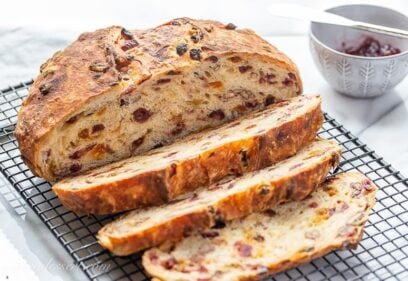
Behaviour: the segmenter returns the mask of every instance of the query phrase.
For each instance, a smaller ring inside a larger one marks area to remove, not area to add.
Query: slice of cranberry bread
[[[200,189],[193,193],[186,194],[180,198],[164,206],[153,207],[145,210],[135,210],[105,226],[98,233],[98,240],[101,245],[117,255],[128,255],[143,249],[158,245],[168,241],[178,241],[194,229],[204,229],[223,226],[224,222],[245,216],[256,211],[261,211],[284,202],[303,199],[312,192],[317,185],[323,181],[331,168],[336,166],[340,158],[341,150],[340,146],[333,141],[323,140],[317,140],[303,149],[295,155],[271,167],[246,174],[242,177],[226,179],[208,187]]]
[[[19,113],[16,134],[24,160],[33,172],[51,181],[147,151],[156,146],[173,142],[176,138],[230,121],[248,112],[261,109],[277,101],[299,95],[303,89],[297,67],[288,57],[250,30],[246,29],[235,29],[234,25],[225,25],[215,21],[180,18],[148,30],[129,30],[115,26],[83,34],[67,48],[57,53],[43,65]]]
[[[321,102],[320,96],[316,95],[295,97],[288,101],[281,102],[260,112],[255,113],[213,130],[209,130],[190,136],[171,145],[156,149],[145,154],[128,159],[93,170],[79,176],[62,180],[53,186],[54,191],[65,206],[75,212],[80,213],[108,214],[133,209],[138,207],[167,202],[181,194],[217,181],[230,174],[240,174],[266,167],[294,154],[300,149],[313,141],[322,123]]]
[[[202,280],[220,281],[247,280],[256,280],[264,278],[270,275],[308,262],[333,250],[348,247],[356,247],[363,234],[363,228],[369,213],[375,201],[376,186],[362,174],[355,172],[338,175],[326,181],[304,201],[284,204],[262,213],[254,213],[244,218],[228,222],[224,228],[199,231],[175,244],[167,243],[158,248],[154,248],[145,252],[143,256],[143,264],[147,272],[159,280],[195,281]]]

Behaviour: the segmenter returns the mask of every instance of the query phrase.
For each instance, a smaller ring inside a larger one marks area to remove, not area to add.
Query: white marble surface
[[[250,26],[290,56],[297,64],[301,72],[304,84],[305,92],[318,92],[322,94],[324,110],[328,112],[354,134],[358,136],[387,161],[404,174],[408,175],[408,80],[407,78],[391,92],[379,98],[367,100],[359,100],[346,97],[333,92],[317,71],[309,53],[306,33],[308,24],[278,19],[269,19],[263,7],[272,1],[263,0],[257,1],[234,0],[220,1],[211,0],[198,4],[192,1],[166,1],[150,0],[149,3],[134,1],[79,1],[75,0],[62,2],[48,0],[44,1],[27,1],[16,0],[8,2],[7,12],[0,17],[0,88],[33,78],[37,74],[40,64],[54,52],[63,47],[78,36],[79,32],[118,23],[129,27],[145,27],[154,25],[174,17],[188,15],[192,17],[220,19],[225,22],[233,22],[239,26]],[[31,210],[18,200],[4,179],[0,175],[0,280],[81,280],[86,278],[77,267],[70,267],[72,260]],[[408,14],[408,4],[403,0],[398,1],[358,1],[383,4]],[[341,3],[357,1],[330,1],[313,0],[307,4],[317,7],[326,7]],[[304,2],[300,0],[292,2]]]

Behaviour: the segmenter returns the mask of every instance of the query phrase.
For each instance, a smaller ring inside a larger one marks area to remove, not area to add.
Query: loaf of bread
[[[333,250],[349,247],[355,247],[363,234],[363,228],[371,208],[375,202],[375,194],[377,189],[373,183],[362,174],[354,172],[342,174],[327,180],[320,188],[304,201],[287,203],[262,213],[255,213],[244,218],[228,222],[224,228],[198,231],[189,237],[175,244],[167,243],[158,248],[154,248],[145,252],[143,256],[143,264],[147,272],[159,280],[189,281],[194,280],[228,281],[241,280],[259,280],[267,276],[310,261]]]
[[[302,86],[297,68],[291,60],[249,29],[236,29],[233,24],[226,25],[213,21],[179,18],[152,29],[142,30],[128,30],[122,27],[114,26],[81,35],[76,41],[43,64],[41,70],[19,112],[16,133],[23,159],[34,173],[50,181],[98,167],[110,162],[136,155],[156,147],[173,142],[176,138],[230,121],[248,112],[261,109],[277,101],[296,96],[302,92]]]
[[[143,210],[135,210],[104,226],[98,233],[98,240],[101,245],[116,255],[128,255],[149,247],[156,246],[169,241],[178,241],[194,229],[204,229],[223,226],[228,221],[245,216],[253,212],[261,211],[285,202],[295,200],[302,200],[307,196],[324,180],[330,169],[336,167],[340,158],[341,150],[340,146],[335,142],[321,139],[314,142],[303,149],[294,156],[271,167],[246,174],[238,178],[226,179],[206,188],[202,188],[193,193],[186,194],[175,201],[163,206],[154,207]]]
[[[85,173],[79,176],[62,180],[53,186],[53,190],[65,206],[77,213],[107,214],[134,209],[138,207],[164,203],[169,201],[181,194],[217,181],[231,174],[240,174],[262,168],[293,155],[300,149],[313,141],[322,123],[321,103],[320,96],[316,95],[296,97],[272,106],[260,112],[256,112],[213,130],[208,130],[188,137],[175,143],[132,158],[120,161]]]

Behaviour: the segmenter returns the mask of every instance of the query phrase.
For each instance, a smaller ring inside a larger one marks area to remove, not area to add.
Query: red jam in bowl
[[[396,48],[389,44],[382,44],[376,39],[372,37],[366,37],[363,43],[356,47],[347,47],[345,42],[342,43],[341,52],[352,55],[368,57],[375,57],[388,56],[398,54],[401,52],[399,48]]]

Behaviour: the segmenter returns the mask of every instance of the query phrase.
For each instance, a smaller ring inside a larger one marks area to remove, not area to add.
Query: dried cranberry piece
[[[211,230],[207,230],[209,231],[204,231],[200,233],[203,238],[214,238],[219,236],[219,233],[217,231]]]
[[[266,210],[265,209],[264,214],[265,214],[270,217],[274,217],[277,213],[273,210],[270,209]]]
[[[139,108],[133,112],[133,117],[134,121],[141,123],[143,123],[147,121],[150,117],[151,115],[150,111],[144,108]]]
[[[197,193],[193,193],[193,194],[189,199],[190,203],[192,201],[195,201],[199,199],[199,197]]]
[[[105,126],[102,124],[95,124],[92,128],[92,133],[95,133],[101,131],[105,129]]]
[[[128,105],[130,103],[128,101],[124,99],[120,99],[120,107]]]
[[[82,167],[81,164],[77,163],[75,163],[71,165],[70,168],[70,172],[75,173],[81,170]]]
[[[69,156],[69,158],[75,160],[80,158],[88,152],[93,149],[96,144],[89,144],[89,145],[83,148],[76,151]]]
[[[258,102],[256,101],[246,101],[245,104],[246,107],[249,108],[254,108],[258,106]]]
[[[289,78],[286,77],[282,82],[282,84],[286,86],[290,86],[293,85],[293,81]]]
[[[134,39],[134,37],[132,33],[128,30],[124,28],[122,28],[121,32],[122,38],[127,39],[125,40],[129,40]]]
[[[261,84],[267,83],[268,84],[274,84],[277,82],[273,79],[275,79],[276,75],[272,73],[265,73],[262,71],[260,71],[260,75],[259,82]]]
[[[253,67],[249,65],[243,65],[238,67],[240,73],[246,73],[247,71],[252,69]]]
[[[181,43],[176,47],[176,51],[179,56],[181,56],[187,51],[188,45],[185,43]]]
[[[214,63],[218,62],[218,58],[215,56],[210,56],[206,58],[205,61],[209,61],[213,63]]]
[[[165,84],[170,82],[172,80],[169,78],[161,78],[163,79],[158,79],[156,84]]]
[[[225,27],[225,29],[230,30],[234,30],[238,27],[232,23],[228,23]]]
[[[215,110],[208,114],[208,117],[221,121],[222,120],[225,118],[225,114],[223,110],[219,109],[217,110]]]
[[[192,60],[196,60],[200,61],[201,59],[201,50],[199,49],[191,49],[190,52],[190,57]]]
[[[177,135],[181,133],[185,127],[185,124],[182,122],[178,122],[180,123],[177,123],[175,127],[172,129],[171,134],[173,135]]]
[[[268,95],[265,99],[264,103],[266,107],[267,106],[268,106],[274,103],[275,103],[275,99],[272,95]]]
[[[238,252],[241,257],[250,257],[252,254],[252,246],[249,245],[241,241],[238,241],[234,243],[234,247]]]
[[[139,45],[139,43],[134,39],[130,40],[128,40],[124,42],[124,43],[121,47],[122,50],[125,51],[129,50]]]
[[[296,80],[296,77],[294,73],[290,72],[287,74],[290,79],[295,80]]]
[[[169,270],[173,268],[178,262],[177,261],[174,257],[172,257],[162,263],[162,265],[165,269]]]
[[[370,191],[374,189],[373,185],[371,184],[370,180],[366,179],[362,182],[362,186],[366,191]]]
[[[264,236],[263,236],[259,234],[258,234],[254,237],[254,241],[255,240],[259,242],[264,242],[265,240]]]
[[[157,261],[158,259],[157,253],[152,251],[150,251],[148,255],[148,257],[153,263],[153,261]]]
[[[75,116],[73,116],[66,121],[67,124],[71,124],[77,121],[78,117],[76,114]]]

